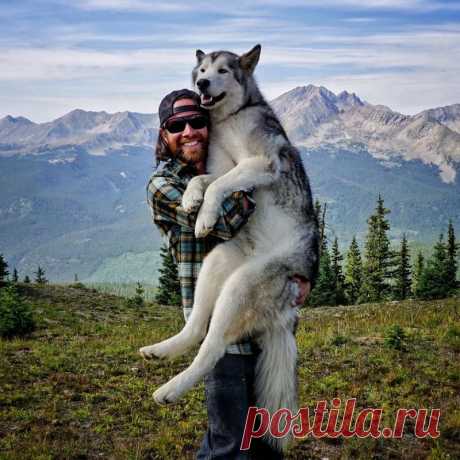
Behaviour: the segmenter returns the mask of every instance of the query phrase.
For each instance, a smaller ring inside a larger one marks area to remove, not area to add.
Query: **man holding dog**
[[[223,202],[219,218],[213,229],[206,238],[195,238],[194,231],[197,212],[187,213],[181,207],[182,196],[190,179],[196,175],[206,173],[206,163],[208,146],[209,118],[206,111],[200,105],[200,97],[192,91],[183,89],[171,93],[164,97],[159,106],[160,129],[156,149],[157,163],[166,162],[152,174],[147,187],[148,202],[151,208],[154,222],[168,241],[168,247],[178,266],[185,320],[189,317],[193,304],[194,290],[203,259],[218,243],[232,238],[250,217],[256,205],[250,194],[242,191],[234,193]],[[197,459],[283,459],[282,454],[272,448],[261,439],[254,440],[250,451],[239,451],[248,408],[256,403],[253,388],[255,367],[259,350],[255,342],[248,340],[229,346],[226,353],[213,370],[205,379],[205,385],[208,415],[208,428],[197,455]],[[296,304],[302,305],[310,290],[310,283],[294,276],[292,281],[297,283],[299,293]]]

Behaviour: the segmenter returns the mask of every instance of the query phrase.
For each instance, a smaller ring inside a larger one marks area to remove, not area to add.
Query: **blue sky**
[[[241,54],[257,43],[262,43],[262,56],[255,74],[268,101],[297,86],[311,84],[322,85],[335,92],[347,90],[374,104],[383,104],[403,113],[412,114],[431,107],[460,103],[460,1],[436,0],[275,0],[230,1],[174,0],[166,2],[142,0],[44,0],[20,1],[0,0],[0,118],[8,114],[25,116],[37,122],[48,121],[76,108],[90,110],[154,112],[162,95],[173,89],[190,86],[190,72],[195,62],[195,50],[229,49]]]

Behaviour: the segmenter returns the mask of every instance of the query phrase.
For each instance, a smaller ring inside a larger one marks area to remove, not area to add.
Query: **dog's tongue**
[[[202,95],[202,103],[206,104],[207,103],[211,102],[212,98],[212,96],[206,95]]]

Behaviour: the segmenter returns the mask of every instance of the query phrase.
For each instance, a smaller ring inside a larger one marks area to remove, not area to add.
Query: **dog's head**
[[[246,53],[240,56],[231,52],[225,51],[212,52],[207,54],[200,50],[196,50],[197,63],[192,73],[192,83],[201,97],[201,102],[202,106],[210,110],[223,106],[231,100],[233,105],[243,104],[245,93],[248,86],[248,81],[252,80],[252,75],[260,57],[261,45],[257,45]]]

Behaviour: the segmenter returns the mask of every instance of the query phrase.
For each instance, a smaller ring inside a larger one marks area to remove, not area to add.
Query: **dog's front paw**
[[[160,405],[164,405],[171,404],[177,401],[180,396],[180,394],[172,383],[171,381],[162,386],[154,392],[153,397],[156,403]]]
[[[162,346],[162,343],[158,343],[150,346],[146,346],[139,349],[139,352],[144,359],[160,358],[164,358],[168,357],[168,355],[166,347]]]
[[[185,191],[182,200],[182,207],[185,211],[189,213],[195,211],[200,207],[203,200],[204,195],[202,189],[197,186],[193,186],[193,184],[190,184]]]
[[[196,238],[202,238],[209,234],[212,230],[217,221],[218,217],[218,213],[207,207],[203,205],[198,215],[195,225],[195,234]]]

